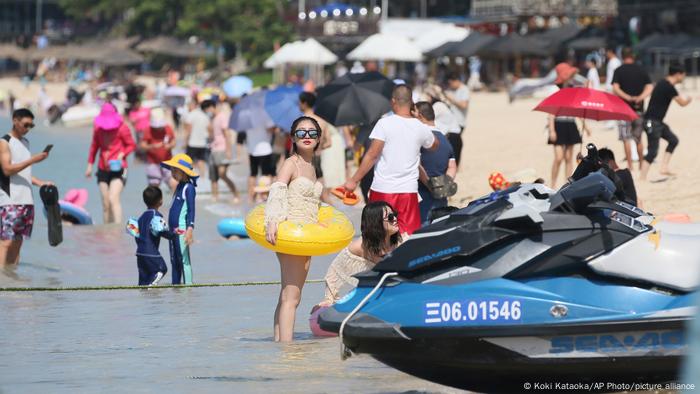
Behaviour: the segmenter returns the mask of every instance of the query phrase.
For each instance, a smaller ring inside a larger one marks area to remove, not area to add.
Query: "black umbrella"
[[[349,73],[331,82],[318,90],[318,96],[315,113],[331,124],[338,126],[345,125],[355,125],[368,124],[374,122],[391,109],[390,100],[394,86],[393,82],[378,72],[369,72],[367,73]]]

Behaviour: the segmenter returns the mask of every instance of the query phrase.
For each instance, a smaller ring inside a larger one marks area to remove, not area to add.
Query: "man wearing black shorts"
[[[212,119],[215,114],[216,104],[211,100],[203,100],[199,107],[189,113],[185,121],[185,132],[186,154],[191,157],[197,167],[200,174],[204,174],[208,165],[209,157],[209,143],[212,133]]]
[[[273,155],[272,144],[274,124],[264,120],[258,120],[251,129],[246,130],[246,145],[249,156],[250,172],[250,176],[248,182],[248,193],[250,202],[254,202],[255,194],[255,187],[258,175],[273,177],[275,173],[275,165]]]
[[[673,64],[669,66],[669,72],[666,78],[659,81],[654,88],[651,97],[647,111],[644,118],[644,130],[647,135],[648,145],[647,154],[644,158],[641,168],[640,180],[646,180],[651,163],[654,161],[658,153],[660,139],[662,138],[668,142],[666,150],[662,161],[660,173],[663,175],[673,175],[669,169],[669,165],[672,154],[679,143],[678,137],[673,133],[668,125],[663,121],[672,100],[674,100],[683,107],[688,105],[691,101],[691,97],[681,97],[675,88],[674,85],[682,82],[685,76],[685,71],[680,64]]]
[[[635,140],[640,166],[641,169],[644,147],[642,141],[643,127],[644,101],[652,92],[653,86],[649,77],[645,70],[639,65],[635,63],[635,58],[634,53],[631,48],[624,48],[622,52],[623,64],[615,69],[612,79],[612,89],[615,94],[627,102],[639,117],[633,121],[618,121],[619,138],[623,143],[627,164],[627,168],[631,171],[633,167],[632,158],[631,141]]]

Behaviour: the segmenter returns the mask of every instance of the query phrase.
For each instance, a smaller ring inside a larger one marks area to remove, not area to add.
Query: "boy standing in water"
[[[178,154],[169,160],[162,162],[162,166],[170,170],[174,179],[178,182],[168,217],[168,226],[178,234],[170,240],[170,248],[173,284],[192,284],[192,274],[189,247],[193,242],[193,235],[195,215],[196,180],[199,175],[194,171],[193,160],[186,154]]]
[[[148,209],[138,218],[138,233],[133,234],[129,223],[126,230],[136,237],[137,250],[136,252],[139,277],[139,286],[153,286],[157,284],[167,272],[167,267],[164,260],[159,251],[160,236],[171,239],[177,235],[170,230],[158,209],[162,204],[162,191],[156,186],[148,186],[143,192],[143,200]]]

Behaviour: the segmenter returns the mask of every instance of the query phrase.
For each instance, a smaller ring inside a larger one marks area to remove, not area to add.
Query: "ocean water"
[[[311,336],[307,320],[310,308],[323,297],[323,284],[314,283],[305,285],[302,303],[298,310],[294,344],[280,344],[272,341],[272,317],[279,290],[278,286],[262,286],[90,291],[0,291],[0,393],[189,392],[382,393],[413,392],[455,392],[449,388],[418,379],[389,368],[365,355],[340,361],[338,338],[321,339]],[[58,287],[132,285],[137,283],[134,240],[124,233],[123,226],[103,225],[98,189],[94,178],[86,179],[84,175],[91,132],[88,128],[74,129],[43,126],[39,120],[38,127],[28,135],[34,153],[49,143],[55,144],[49,159],[32,167],[37,178],[55,181],[61,194],[70,188],[88,188],[90,196],[87,206],[97,224],[93,226],[64,226],[64,242],[56,248],[48,246],[46,222],[36,190],[37,215],[32,239],[23,246],[20,266],[0,273],[0,287]],[[208,180],[201,180],[198,197],[195,238],[192,254],[195,283],[212,283],[279,280],[279,268],[275,255],[248,240],[225,240],[216,233],[216,223],[224,217],[243,216],[249,207],[213,203],[206,192]],[[140,193],[146,185],[144,165],[136,163],[131,166],[122,201],[125,217],[138,215],[144,210]],[[322,278],[333,255],[313,259],[309,279]],[[236,184],[244,187],[247,166],[237,165],[231,168]],[[357,226],[360,208],[343,208]],[[11,128],[8,118],[0,118],[0,126],[5,132]],[[168,261],[167,249],[164,242],[160,250]],[[166,212],[170,201],[167,196],[162,212]],[[161,283],[169,283],[169,275]]]

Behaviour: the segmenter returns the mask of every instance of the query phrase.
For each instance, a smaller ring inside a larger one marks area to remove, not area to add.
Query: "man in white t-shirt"
[[[250,202],[253,202],[255,198],[255,187],[257,183],[257,176],[260,175],[271,178],[275,175],[275,163],[274,163],[272,142],[274,126],[269,119],[259,119],[254,122],[254,126],[246,131],[246,145],[249,156],[250,175],[248,181],[248,193]]]
[[[212,119],[215,114],[216,104],[211,100],[203,100],[199,107],[190,112],[185,119],[185,132],[186,154],[191,157],[197,167],[200,175],[206,172],[209,155],[209,142],[213,133],[212,124]]]
[[[622,61],[618,57],[614,47],[608,47],[606,50],[606,56],[607,60],[605,80],[605,90],[610,93],[613,93],[613,77],[616,69],[622,65]],[[614,121],[606,121],[606,128],[612,129],[617,126],[618,122]]]
[[[450,74],[447,78],[447,82],[448,88],[445,92],[445,96],[457,121],[461,127],[460,133],[448,133],[447,137],[454,150],[455,157],[458,167],[460,162],[463,143],[461,133],[465,130],[470,97],[470,93],[469,89],[459,78],[458,74]]]
[[[623,64],[616,54],[615,49],[616,48],[610,47],[606,49],[607,65],[606,64],[605,86],[605,90],[612,93],[613,91],[613,78],[615,70]]]
[[[343,186],[349,191],[355,190],[360,180],[375,166],[374,177],[369,195],[369,201],[385,201],[391,205],[398,219],[398,224],[401,232],[411,234],[420,227],[420,214],[418,200],[418,185],[420,154],[420,149],[436,150],[439,144],[430,128],[411,116],[412,100],[412,90],[406,85],[395,86],[392,96],[392,109],[394,113],[379,120],[369,136],[372,142],[357,171]]]

